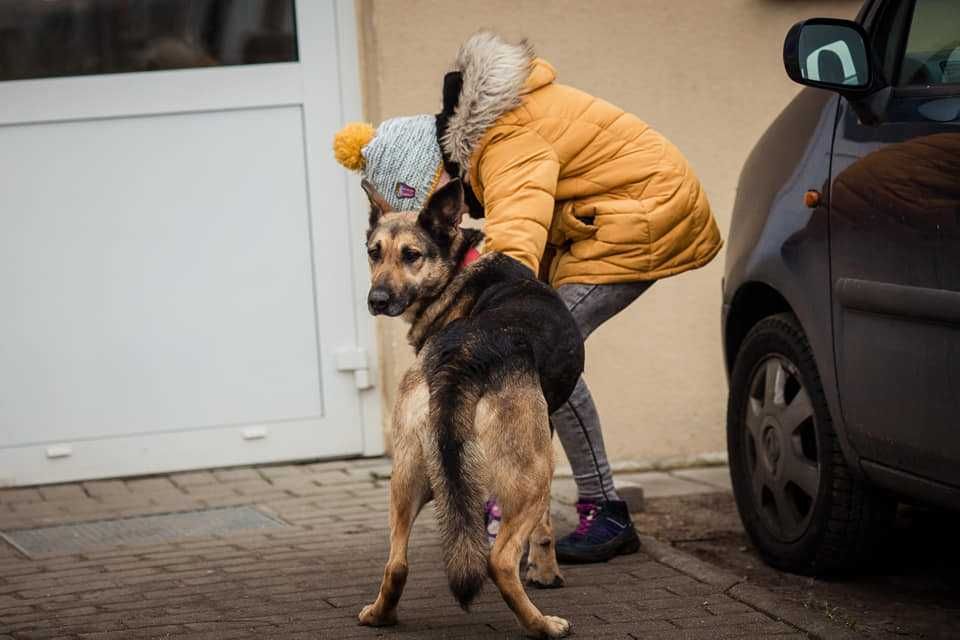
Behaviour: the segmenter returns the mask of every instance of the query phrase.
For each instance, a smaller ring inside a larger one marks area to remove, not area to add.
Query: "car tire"
[[[793,314],[785,313],[767,317],[756,324],[744,339],[736,358],[731,380],[727,417],[728,456],[735,499],[745,529],[764,560],[775,568],[805,575],[823,575],[854,569],[872,555],[893,521],[897,502],[873,489],[848,467],[832,424],[817,366],[806,336]]]

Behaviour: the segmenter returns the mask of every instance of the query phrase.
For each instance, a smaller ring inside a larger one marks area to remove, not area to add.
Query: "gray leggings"
[[[568,401],[551,415],[551,421],[570,463],[580,499],[607,500],[618,500],[602,437],[600,422],[596,407],[585,381],[582,376]],[[560,286],[557,291],[573,315],[585,339],[601,324],[624,309],[652,285],[654,281],[616,284],[596,285],[573,284]]]

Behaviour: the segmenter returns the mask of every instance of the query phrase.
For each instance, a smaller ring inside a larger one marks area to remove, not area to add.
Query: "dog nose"
[[[376,289],[371,289],[368,295],[368,307],[374,314],[383,313],[388,307],[390,300],[390,296],[389,292],[381,288],[374,288]]]

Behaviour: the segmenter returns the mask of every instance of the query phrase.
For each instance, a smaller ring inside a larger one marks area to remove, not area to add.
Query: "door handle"
[[[819,206],[821,202],[821,193],[817,190],[810,189],[806,191],[804,195],[804,203],[807,208],[815,208]]]

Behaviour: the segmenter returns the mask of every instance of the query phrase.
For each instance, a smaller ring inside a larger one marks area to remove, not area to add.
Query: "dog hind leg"
[[[529,539],[528,567],[525,578],[527,583],[538,588],[558,588],[564,586],[564,579],[558,565],[555,550],[555,543],[551,520],[551,516],[548,502],[540,520]]]
[[[512,505],[502,504],[503,518],[500,529],[490,557],[490,574],[505,601],[513,612],[524,632],[533,638],[558,638],[566,636],[571,628],[569,622],[562,618],[544,615],[530,600],[523,588],[519,575],[519,563],[524,543],[540,522],[542,511],[546,506],[546,501],[529,496],[532,500],[525,505]]]
[[[431,498],[429,483],[424,471],[425,465],[418,431],[426,422],[426,413],[429,394],[424,384],[412,385],[416,377],[408,372],[405,382],[408,390],[401,386],[401,394],[394,415],[394,461],[390,484],[390,550],[378,596],[375,602],[363,608],[359,616],[360,625],[383,626],[397,624],[396,611],[408,574],[407,551],[410,534],[415,520],[422,508]]]
[[[559,638],[569,634],[571,624],[562,618],[544,615],[529,599],[520,580],[519,563],[524,545],[535,531],[543,538],[551,539],[548,515],[553,465],[547,406],[536,377],[530,373],[520,372],[509,377],[501,389],[489,392],[482,398],[477,410],[477,426],[489,466],[490,487],[498,499],[502,513],[501,527],[490,556],[488,572],[525,633],[535,638]],[[550,571],[550,561],[545,558],[546,550],[542,547],[530,555],[538,559],[545,570]],[[552,542],[548,547],[552,556]]]

